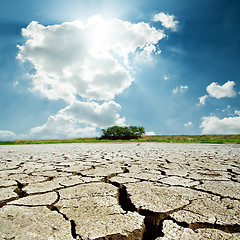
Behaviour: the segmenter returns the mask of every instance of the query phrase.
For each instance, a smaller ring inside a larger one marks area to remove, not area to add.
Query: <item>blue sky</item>
[[[20,0],[3,0],[0,4],[0,119],[0,140],[63,138],[100,136],[101,129],[114,125],[133,125],[144,126],[148,134],[240,134],[240,128],[240,16],[240,2],[236,0],[160,0],[144,0],[140,1],[132,0],[93,0],[89,1],[73,0],[44,0],[40,1]]]

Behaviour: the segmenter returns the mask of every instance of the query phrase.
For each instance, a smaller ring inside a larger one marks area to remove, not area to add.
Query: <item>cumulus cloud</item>
[[[229,81],[222,85],[222,86],[217,84],[216,82],[211,83],[206,89],[210,96],[219,99],[225,97],[232,97],[236,96],[236,93],[234,89],[232,88],[235,86],[235,82],[233,81]]]
[[[180,86],[180,92],[183,92],[188,89],[188,86]]]
[[[89,126],[81,127],[77,121],[65,117],[65,116],[61,115],[57,114],[59,115],[49,117],[47,123],[44,124],[44,125],[33,128],[30,130],[29,137],[33,139],[50,139],[67,138],[88,137],[95,137],[99,135],[99,134],[94,127]]]
[[[164,80],[169,80],[171,78],[169,76],[165,75],[163,77]]]
[[[240,111],[239,110],[235,110],[234,114],[240,116]]]
[[[201,97],[199,97],[199,104],[197,105],[205,105],[205,102],[208,97],[213,97],[218,99],[226,97],[230,97],[229,98],[236,96],[236,91],[233,89],[235,85],[235,82],[233,81],[229,81],[222,85],[222,86],[215,82],[212,82],[208,87],[207,85],[206,89],[208,93],[208,94]]]
[[[153,21],[157,22],[157,21],[161,22],[162,26],[164,26],[166,28],[172,29],[174,31],[178,30],[177,29],[177,24],[180,22],[176,20],[174,20],[175,16],[173,15],[166,14],[162,12],[157,14],[156,14],[153,19]]]
[[[147,136],[151,136],[156,135],[156,133],[152,131],[148,131],[150,132],[146,132],[145,135]]]
[[[61,110],[54,116],[50,116],[46,124],[31,129],[29,134],[31,138],[36,139],[68,138],[81,137],[92,137],[99,136],[100,133],[98,132],[97,128],[101,128],[116,125],[122,126],[125,125],[125,118],[120,118],[120,116],[117,112],[122,107],[114,101],[105,102],[102,104],[95,102],[88,102],[74,101],[68,106]]]
[[[201,129],[202,127],[202,133],[205,134],[239,134],[240,132],[240,116],[234,117],[228,117],[221,119],[215,116],[211,116],[207,117],[203,117],[202,119],[202,122],[200,126]]]
[[[19,83],[20,82],[16,81],[13,83],[13,87],[15,87],[19,85]]]
[[[173,88],[173,92],[172,90],[173,94],[177,94],[178,92],[183,93],[187,90],[188,90],[188,86],[179,86],[181,87],[176,87],[174,90]]]
[[[84,123],[88,123],[96,127],[105,127],[115,125],[125,125],[125,118],[120,118],[119,114],[117,114],[117,111],[120,110],[121,106],[115,102],[114,101],[106,102],[102,103],[101,105],[95,102],[85,102],[75,101],[69,106],[59,111],[59,114],[65,116],[65,118],[73,119],[79,122]]]
[[[0,131],[0,139],[1,141],[10,140],[14,140],[16,137],[15,133],[14,133],[11,131]]]
[[[191,121],[189,122],[184,124],[185,127],[189,127],[192,126],[192,122]]]
[[[44,26],[35,21],[30,23],[26,28],[22,30],[22,34],[27,40],[24,45],[18,46],[19,50],[18,59],[31,62],[37,72],[30,77],[33,79],[33,90],[37,90],[50,99],[57,99],[61,98],[71,103],[77,94],[88,99],[101,100],[107,100],[112,99],[130,86],[133,80],[128,70],[128,59],[129,55],[140,49],[150,54],[156,50],[155,44],[165,36],[162,30],[158,30],[147,23],[142,22],[134,24],[130,22],[117,19],[105,20],[100,16],[96,16],[89,19],[86,24],[80,21],[68,22],[58,25]]]
[[[199,105],[205,105],[206,104],[206,100],[208,97],[208,95],[203,95],[205,96],[199,97]]]

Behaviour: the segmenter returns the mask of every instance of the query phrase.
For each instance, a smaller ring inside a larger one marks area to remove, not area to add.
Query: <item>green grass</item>
[[[157,135],[155,136],[147,137],[143,137],[143,140],[157,142],[165,142],[184,143],[213,143],[217,144],[232,143],[236,143],[240,144],[240,135]]]
[[[98,138],[86,138],[66,139],[44,140],[26,140],[4,141],[0,141],[0,145],[8,145],[31,144],[43,144],[66,143],[88,143],[111,142],[155,142],[188,143],[207,143],[218,144],[235,143],[240,144],[240,135],[156,135],[152,136],[143,136],[142,138],[129,140],[101,140]]]

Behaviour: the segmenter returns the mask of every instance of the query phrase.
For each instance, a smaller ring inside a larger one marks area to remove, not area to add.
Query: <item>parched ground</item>
[[[64,239],[118,240],[123,239],[163,240],[208,239],[240,239],[240,145],[177,144],[163,143],[92,143],[86,144],[19,145],[15,146],[0,146],[0,239],[35,239],[39,240]]]

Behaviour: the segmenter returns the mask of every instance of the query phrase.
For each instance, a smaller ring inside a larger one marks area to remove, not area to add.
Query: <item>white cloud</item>
[[[106,102],[105,102],[101,105],[95,102],[85,102],[75,101],[69,106],[59,111],[59,114],[65,116],[65,118],[73,119],[81,123],[91,124],[92,126],[97,127],[101,127],[99,128],[115,125],[125,125],[125,118],[120,118],[119,114],[117,114],[117,111],[120,110],[121,106],[115,102],[114,101]]]
[[[95,137],[99,135],[99,134],[96,129],[97,128],[86,126],[88,127],[83,127],[78,124],[78,122],[61,115],[58,115],[54,116],[50,116],[47,121],[44,125],[33,128],[30,130],[29,137],[32,139],[50,139],[67,138],[88,137]]]
[[[198,98],[199,99],[199,103],[198,106],[201,105],[205,105],[207,97],[214,97],[218,99],[225,97],[229,97],[230,98],[236,96],[236,93],[234,89],[235,83],[234,81],[229,81],[222,85],[222,86],[217,84],[216,82],[212,82],[209,86],[206,87],[208,94]]]
[[[234,114],[240,116],[240,111],[239,110],[235,110]]]
[[[133,80],[128,69],[128,55],[137,51],[141,51],[150,54],[156,51],[155,44],[165,36],[162,30],[158,30],[147,23],[142,22],[134,24],[130,22],[117,19],[105,20],[98,15],[89,19],[86,24],[80,21],[68,22],[58,25],[44,26],[36,22],[31,22],[26,28],[22,30],[22,35],[28,39],[23,46],[18,46],[19,50],[18,59],[31,62],[36,70],[35,74],[31,75],[33,82],[33,86],[32,90],[37,90],[50,99],[57,99],[61,98],[70,103],[78,95],[89,99],[102,100],[114,99],[115,96],[121,93],[130,86]]]
[[[75,101],[65,108],[61,110],[54,116],[50,116],[46,124],[30,129],[30,137],[36,139],[66,138],[83,137],[95,137],[99,135],[98,131],[97,129],[109,126],[116,125],[125,125],[125,118],[121,118],[117,112],[122,107],[114,101],[105,102],[101,105],[95,102],[85,102]]]
[[[188,90],[188,86],[181,86],[179,87],[175,87],[177,88],[173,89],[172,93],[175,94],[179,93],[177,92],[183,93]]]
[[[188,86],[180,86],[180,92],[183,92],[188,89]]]
[[[200,128],[203,128],[202,131],[203,134],[239,134],[240,132],[240,116],[236,117],[229,117],[221,119],[215,116],[212,116],[208,117],[204,117],[202,118],[202,122],[200,126]]]
[[[151,131],[147,132],[146,131],[145,135],[148,136],[156,135],[155,132]]]
[[[174,89],[173,89],[172,93],[175,94],[177,94],[179,90],[179,88],[177,87]]]
[[[210,96],[219,99],[225,97],[232,97],[236,96],[236,93],[233,88],[235,84],[235,82],[233,81],[229,81],[222,85],[222,86],[217,84],[216,82],[212,82],[206,89]]]
[[[189,127],[192,126],[192,122],[189,122],[184,124],[185,127]]]
[[[11,131],[0,131],[0,140],[3,141],[8,140],[12,140],[16,139],[16,137],[15,133],[14,133]]]
[[[18,86],[19,84],[18,80],[17,82],[16,80],[13,84],[14,87]]]
[[[208,95],[203,95],[205,96],[199,97],[199,105],[205,105],[206,104],[206,100],[208,97]]]
[[[157,21],[161,22],[162,26],[166,27],[164,28],[169,28],[173,30],[174,31],[178,30],[177,29],[177,24],[180,22],[176,20],[174,20],[175,16],[173,15],[166,14],[162,12],[160,13],[159,13],[154,16],[153,21],[157,22]]]
[[[163,77],[164,80],[169,80],[171,78],[169,76],[165,75]]]

